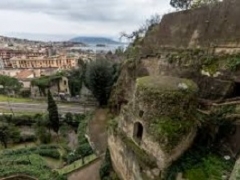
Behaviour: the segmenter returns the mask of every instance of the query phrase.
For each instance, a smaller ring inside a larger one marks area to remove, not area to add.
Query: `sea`
[[[75,47],[71,49],[80,49],[86,51],[92,51],[96,53],[99,52],[107,52],[112,51],[110,52],[115,52],[116,49],[120,48],[124,50],[127,48],[128,44],[122,43],[120,44],[107,44],[103,46],[97,46],[97,44],[89,44],[85,47]]]

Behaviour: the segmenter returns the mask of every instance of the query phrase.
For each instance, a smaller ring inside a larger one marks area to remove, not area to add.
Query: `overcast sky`
[[[126,32],[130,32],[138,28],[149,17],[154,14],[162,14],[170,11],[171,9],[169,3],[170,0],[0,0],[0,20],[1,24],[0,29],[0,34],[5,35],[16,36],[28,38],[42,39],[47,38],[57,39],[61,36],[63,38],[68,38],[77,35],[97,36],[118,37],[120,32],[124,31]],[[43,36],[47,34],[51,36]]]

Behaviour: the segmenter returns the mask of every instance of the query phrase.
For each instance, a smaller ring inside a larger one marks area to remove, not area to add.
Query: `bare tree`
[[[120,35],[120,39],[121,41],[123,37],[124,38],[133,42],[134,41],[137,39],[138,39],[145,36],[146,32],[152,28],[156,25],[159,24],[161,19],[159,15],[155,14],[156,15],[152,15],[149,19],[147,19],[143,25],[141,25],[139,29],[134,31],[133,32],[129,34],[125,32],[121,32]]]

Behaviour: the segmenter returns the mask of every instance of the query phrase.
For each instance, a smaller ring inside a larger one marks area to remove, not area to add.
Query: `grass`
[[[166,176],[165,180],[171,180],[176,179],[177,174],[181,172],[182,174],[183,172],[183,177],[184,179],[193,180],[222,180],[222,176],[225,175],[229,176],[232,170],[234,165],[234,161],[233,159],[227,160],[225,160],[223,156],[215,153],[211,153],[211,150],[207,148],[203,147],[202,146],[200,150],[199,148],[194,148],[189,150],[181,157],[170,166],[166,174]]]
[[[2,146],[0,144],[0,154],[1,152],[1,151],[10,149],[11,150],[15,150],[25,148],[36,147],[37,145],[35,143],[31,142],[27,143],[25,143],[10,145],[9,144],[7,149],[6,149]]]
[[[14,115],[19,116],[24,115],[28,115],[33,116],[37,114],[45,114],[45,111],[41,110],[38,111],[40,112],[34,111],[35,112],[31,111],[25,111],[23,112],[22,110],[18,110],[14,109],[14,111],[13,109]],[[7,115],[8,113],[9,115],[12,114],[12,111],[7,109],[4,109],[0,108],[0,115],[5,114]]]
[[[84,167],[90,163],[97,159],[97,156],[94,154],[91,155],[84,158],[85,163],[83,165],[82,160],[78,160],[69,165],[64,167],[61,169],[57,170],[60,175],[63,175],[68,174],[76,170]]]
[[[15,97],[11,97],[3,95],[0,95],[0,102],[4,102],[17,103],[31,103],[42,104],[47,103],[47,99],[37,99],[27,98]],[[80,103],[81,105],[82,103],[75,102],[61,101],[56,101],[57,104],[61,105],[70,106],[74,106],[78,107]],[[87,102],[85,106],[88,106]],[[90,106],[94,106],[93,105],[89,105]]]
[[[60,160],[55,159],[47,157],[42,157],[46,163],[51,169],[55,169],[60,168],[64,165],[64,161],[60,159]]]
[[[9,102],[7,101],[12,102],[18,103],[25,102],[45,102],[41,100],[36,100],[28,98],[13,97],[3,96],[5,95],[0,95],[0,102]]]

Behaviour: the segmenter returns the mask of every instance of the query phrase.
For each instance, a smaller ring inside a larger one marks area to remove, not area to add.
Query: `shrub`
[[[91,147],[87,141],[86,143],[82,144],[76,149],[76,153],[80,155],[82,157],[83,157],[93,154],[93,151]]]
[[[68,137],[67,136],[70,129],[68,125],[66,124],[65,124],[61,126],[59,130],[61,135],[64,137]]]
[[[46,144],[50,143],[51,141],[51,135],[47,130],[46,128],[41,126],[42,127],[38,127],[37,129],[37,133],[35,134],[37,134],[39,139],[41,143]]]
[[[34,134],[23,134],[22,136],[21,134],[19,141],[16,143],[30,142],[34,142],[38,139],[37,138]]]
[[[31,91],[27,89],[24,89],[20,91],[19,94],[21,97],[25,98],[29,98],[31,95]]]
[[[37,149],[39,150],[35,151],[35,153],[45,157],[49,157],[55,159],[60,159],[61,156],[58,150],[56,149]]]
[[[106,177],[109,177],[110,173],[112,170],[112,164],[109,150],[108,148],[105,155],[105,158],[103,164],[102,164],[99,172],[100,174],[100,178],[103,179]]]

